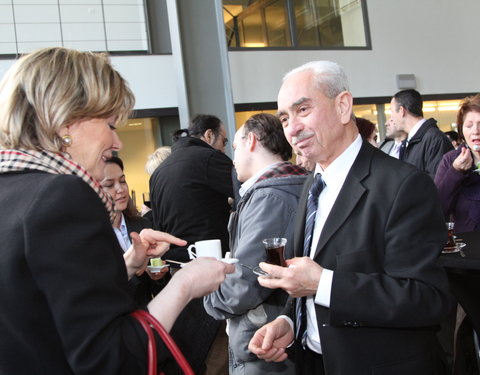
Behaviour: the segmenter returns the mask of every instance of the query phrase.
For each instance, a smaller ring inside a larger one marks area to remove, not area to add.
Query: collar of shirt
[[[320,173],[326,185],[319,197],[318,208],[316,215],[313,237],[312,239],[311,258],[313,258],[322,229],[343,185],[348,174],[359,152],[362,145],[362,139],[359,134],[352,144],[340,155],[324,170],[322,170],[318,163],[315,169],[315,173]]]
[[[415,124],[415,125],[408,134],[407,143],[408,144],[412,138],[420,128],[426,120],[427,119],[423,119],[421,120]]]
[[[125,215],[121,214],[121,220],[119,228],[113,227],[114,231],[116,235],[120,245],[124,251],[127,251],[130,246],[131,246],[131,242],[129,237],[127,228],[124,216]]]
[[[242,184],[239,190],[239,193],[240,197],[244,197],[243,196],[248,190],[248,189],[252,187],[261,175],[274,166],[278,164],[280,164],[280,162],[276,162],[267,166],[259,171],[247,180]]]
[[[398,160],[399,156],[399,153],[402,142],[403,141],[395,141],[391,149],[390,150],[389,155],[397,158]]]

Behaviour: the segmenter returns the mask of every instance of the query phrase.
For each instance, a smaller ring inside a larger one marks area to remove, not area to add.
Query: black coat
[[[128,314],[137,307],[130,293],[126,269],[120,246],[113,230],[104,206],[94,190],[77,176],[48,174],[40,172],[22,173],[8,173],[0,175],[0,206],[2,210],[0,217],[0,232],[2,236],[0,247],[0,353],[0,374],[7,374],[128,374],[146,374],[146,337],[142,329]]]
[[[414,165],[419,169],[429,174],[432,179],[434,179],[437,168],[445,153],[453,149],[452,143],[442,131],[437,127],[436,122],[432,117],[425,122],[410,140],[405,150],[404,155],[402,160]]]
[[[229,239],[227,227],[230,210],[228,198],[233,197],[232,178],[232,161],[224,154],[214,149],[202,140],[191,137],[182,137],[172,145],[172,153],[153,173],[150,180],[150,194],[155,229],[167,232],[185,240],[190,244],[200,240],[221,239],[223,254],[228,250]],[[220,326],[220,322],[209,316],[203,306],[203,299],[194,299],[183,310],[172,329],[171,334],[196,373],[202,373],[207,354]],[[186,248],[172,246],[171,250],[166,253],[163,258],[184,261],[189,260]],[[167,369],[166,373],[175,373],[175,370]]]
[[[221,239],[223,254],[228,250],[228,232],[227,227],[230,210],[228,198],[233,197],[232,178],[232,162],[230,158],[221,152],[214,149],[205,142],[199,139],[191,137],[182,137],[172,145],[172,153],[153,173],[150,180],[150,191],[154,228],[172,234],[185,240],[190,244],[200,240]],[[165,256],[166,259],[173,259],[183,261],[188,261],[188,255],[186,249],[173,247]]]

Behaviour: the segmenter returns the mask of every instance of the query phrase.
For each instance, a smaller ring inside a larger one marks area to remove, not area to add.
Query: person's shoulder
[[[282,196],[287,196],[294,195],[297,199],[300,195],[308,175],[288,175],[290,176],[285,176],[269,178],[261,181],[253,185],[249,190],[249,194],[253,195],[262,196],[267,196],[272,194]]]
[[[448,161],[451,162],[460,154],[462,147],[461,145],[459,148],[450,150],[443,154],[443,159]]]
[[[218,150],[213,149],[208,152],[209,153],[204,153],[204,157],[208,160],[209,164],[213,164],[229,168],[233,167],[233,163],[231,158],[224,153]]]
[[[68,214],[75,217],[80,212],[87,212],[91,215],[96,215],[96,212],[106,213],[103,203],[95,191],[81,178],[75,175],[47,174],[39,178],[36,182],[35,188],[32,192],[31,197],[31,211],[34,216],[51,215],[54,210],[57,215]]]
[[[291,186],[293,187],[298,186],[302,186],[309,175],[305,174],[303,175],[289,175],[270,178],[264,180],[258,183],[259,186],[264,186],[268,187],[279,188],[283,186]]]
[[[430,118],[425,121],[424,125],[425,131],[425,135],[427,135],[433,137],[438,137],[443,139],[446,140],[451,143],[451,142],[445,134],[437,125],[437,121],[432,118]]]
[[[385,173],[393,176],[398,175],[402,175],[419,172],[421,171],[418,168],[411,164],[393,157],[377,149],[372,156],[372,168],[375,174]]]
[[[84,181],[78,176],[74,175],[54,174],[38,171],[27,172],[23,172],[18,175],[23,181],[24,185],[29,188],[39,191],[46,189],[51,190],[49,194],[62,193],[66,193],[78,191],[85,191],[92,190],[85,181]]]

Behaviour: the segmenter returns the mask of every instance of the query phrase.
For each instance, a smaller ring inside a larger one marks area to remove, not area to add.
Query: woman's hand
[[[181,269],[173,275],[182,283],[182,287],[185,288],[185,292],[191,299],[201,297],[211,293],[216,290],[225,279],[226,274],[233,273],[235,270],[235,266],[209,257],[199,257],[183,265]]]
[[[181,269],[174,274],[172,278],[165,287],[148,305],[149,310],[163,325],[168,332],[170,330],[179,314],[192,299],[201,297],[217,290],[227,274],[234,272],[236,266],[211,258],[204,258],[202,257],[185,264]]]
[[[460,153],[455,160],[454,160],[452,165],[455,170],[462,173],[466,172],[471,169],[471,168],[473,164],[473,159],[471,153],[469,149],[464,147],[461,147],[461,151]]]
[[[167,267],[162,268],[159,272],[152,272],[147,268],[146,268],[142,271],[146,271],[150,278],[155,281],[162,279],[168,273],[169,269],[168,265]],[[137,274],[138,276],[138,271]]]
[[[151,229],[145,229],[140,232],[140,235],[135,232],[131,232],[132,245],[124,254],[125,261],[129,278],[138,272],[142,273],[147,265],[150,257],[158,257],[164,254],[169,248],[170,244],[174,244],[180,246],[185,246],[187,242],[169,234]]]

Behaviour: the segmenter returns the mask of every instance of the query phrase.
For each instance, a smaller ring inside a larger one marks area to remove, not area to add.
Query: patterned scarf
[[[75,175],[79,177],[91,187],[100,198],[108,212],[112,223],[115,217],[114,202],[109,195],[105,193],[100,184],[92,177],[88,173],[85,169],[71,159],[66,154],[43,151],[39,151],[16,149],[0,150],[0,173],[16,171],[35,170],[46,172],[52,174],[58,174]]]
[[[307,175],[309,172],[302,167],[293,164],[290,162],[286,161],[278,164],[268,170],[258,178],[257,182],[267,179],[272,178],[284,177],[294,175]]]

